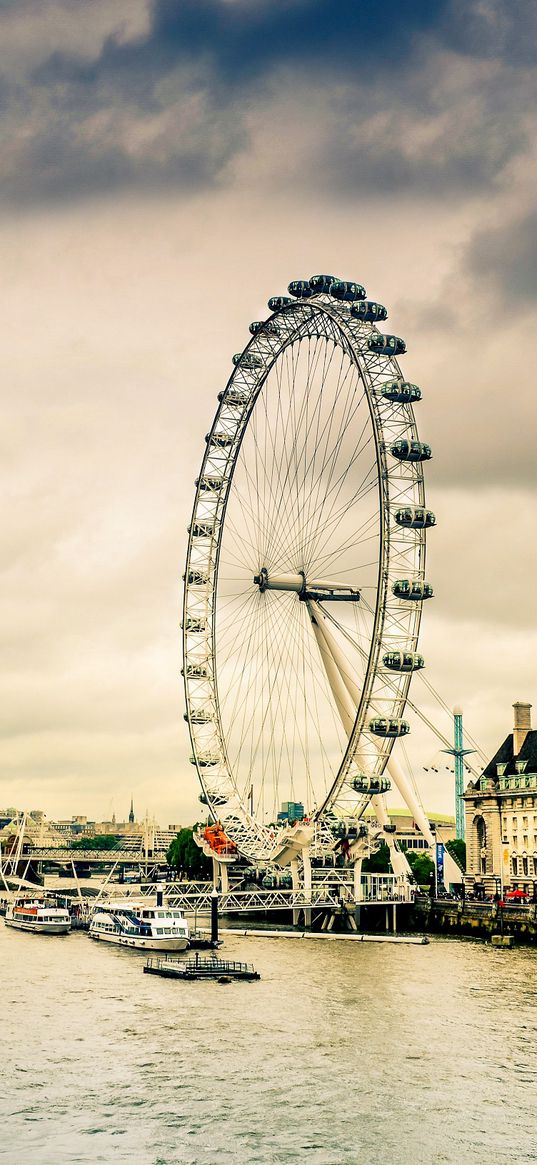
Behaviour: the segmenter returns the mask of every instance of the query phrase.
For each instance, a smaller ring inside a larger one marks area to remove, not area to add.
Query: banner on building
[[[437,842],[435,847],[436,857],[436,876],[437,890],[440,886],[444,886],[444,859],[445,847],[443,842]]]

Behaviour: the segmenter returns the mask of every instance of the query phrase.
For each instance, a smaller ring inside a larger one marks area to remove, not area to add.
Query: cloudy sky
[[[228,379],[231,355],[246,343],[249,320],[264,317],[268,295],[284,292],[289,280],[328,270],[359,281],[390,310],[390,324],[408,343],[404,372],[424,389],[418,422],[435,455],[427,474],[428,499],[439,521],[429,540],[429,573],[437,598],[426,607],[422,644],[430,680],[449,704],[462,703],[469,730],[490,753],[510,729],[513,700],[537,698],[535,667],[536,488],[535,319],[537,300],[537,213],[535,202],[537,4],[530,0],[150,0],[2,0],[0,7],[0,91],[4,130],[0,161],[2,304],[4,535],[2,542],[2,804],[38,807],[53,815],[124,816],[132,791],[138,813],[154,812],[163,823],[196,819],[198,788],[188,757],[179,672],[180,585],[193,486],[217,394]],[[431,809],[450,811],[451,794],[447,780],[421,773],[422,798]],[[413,745],[417,773],[434,758],[438,744],[418,730]],[[415,684],[413,696],[433,713],[428,694]]]

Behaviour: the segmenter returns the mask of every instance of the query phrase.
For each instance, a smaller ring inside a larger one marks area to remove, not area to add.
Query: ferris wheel
[[[420,389],[405,379],[397,359],[406,349],[403,339],[380,330],[387,308],[369,300],[360,284],[321,275],[289,284],[289,295],[269,299],[270,317],[250,324],[250,341],[236,356],[206,441],[189,529],[183,605],[183,671],[192,756],[202,787],[202,799],[243,854],[252,860],[277,859],[290,816],[303,814],[311,829],[332,833],[340,821],[360,820],[372,800],[381,831],[393,849],[384,795],[394,780],[406,803],[416,810],[414,794],[391,752],[396,741],[410,732],[404,713],[411,677],[425,662],[417,650],[422,605],[434,593],[425,576],[426,531],[436,523],[425,503],[423,468],[432,451],[418,436],[413,407],[422,398]]]

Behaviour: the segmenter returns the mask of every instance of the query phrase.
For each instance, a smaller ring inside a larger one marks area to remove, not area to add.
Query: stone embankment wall
[[[457,934],[478,937],[489,937],[494,934],[512,934],[517,941],[537,946],[537,905],[505,906],[489,903],[436,900],[432,901],[425,897],[419,897],[414,905],[413,920],[416,928],[432,933]]]

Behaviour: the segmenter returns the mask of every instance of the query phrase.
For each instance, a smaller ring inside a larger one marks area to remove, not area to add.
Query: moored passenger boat
[[[180,951],[187,949],[189,932],[188,923],[179,909],[166,906],[155,906],[146,902],[140,903],[132,900],[128,902],[112,900],[96,907],[90,922],[89,935],[92,939],[141,950]]]
[[[54,902],[48,902],[43,899],[24,899],[9,905],[6,910],[5,921],[6,926],[22,930],[52,935],[69,933],[71,927],[71,919],[67,909],[58,907]]]

